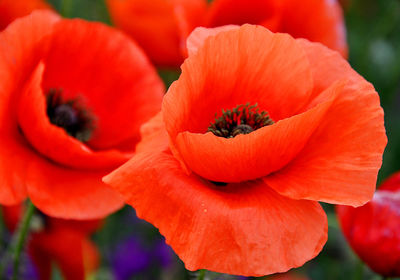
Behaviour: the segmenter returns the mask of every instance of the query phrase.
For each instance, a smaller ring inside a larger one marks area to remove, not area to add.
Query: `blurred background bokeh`
[[[342,3],[344,7],[347,30],[347,36],[350,50],[349,61],[353,68],[374,85],[381,98],[382,105],[385,111],[385,123],[389,141],[384,156],[383,164],[379,177],[378,183],[394,172],[400,170],[400,0],[343,0]],[[165,243],[163,238],[153,226],[137,218],[134,211],[131,207],[126,207],[107,218],[105,224],[98,232],[94,234],[93,239],[99,248],[102,256],[100,269],[90,279],[114,279],[118,280],[139,279],[162,279],[169,280],[190,279],[191,275],[186,272],[182,263]],[[341,232],[332,206],[325,204],[329,222],[329,239],[320,255],[295,271],[313,280],[322,279],[326,280],[341,279],[367,280],[382,279],[366,267],[351,250],[347,244]],[[111,24],[104,0],[49,0],[53,7],[65,17],[77,17]],[[158,70],[167,86],[180,75],[177,71],[162,69]],[[55,266],[53,270],[53,279],[63,279]],[[0,242],[7,242],[8,236],[2,226],[2,237]],[[220,275],[218,279],[243,279]],[[27,270],[31,270],[28,259]]]

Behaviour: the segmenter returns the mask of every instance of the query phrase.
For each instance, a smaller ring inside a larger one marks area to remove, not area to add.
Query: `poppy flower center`
[[[69,100],[67,101],[63,99],[61,95],[62,91],[61,90],[51,89],[47,95],[47,114],[51,123],[57,126],[62,128],[71,136],[77,139],[82,142],[86,142],[90,140],[92,133],[94,129],[94,117],[86,110],[80,105],[77,99]]]
[[[239,105],[231,110],[222,110],[222,116],[217,118],[217,113],[214,122],[208,127],[208,131],[219,137],[232,138],[240,134],[248,134],[256,130],[265,126],[272,125],[274,122],[266,111],[262,111],[260,112],[257,104],[251,105],[247,103],[244,105]]]

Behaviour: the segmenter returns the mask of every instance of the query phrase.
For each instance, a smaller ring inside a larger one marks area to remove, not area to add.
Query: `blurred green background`
[[[394,172],[400,169],[400,0],[350,0],[345,10],[345,14],[350,52],[349,60],[352,67],[374,85],[381,98],[382,105],[385,111],[385,121],[389,142],[384,155],[383,165],[379,177],[379,182]],[[362,264],[348,246],[341,234],[332,205],[324,205],[329,221],[329,239],[321,254],[301,268],[296,270],[313,279],[320,279],[331,280],[342,279],[365,280],[382,279]],[[110,248],[120,240],[138,231],[149,238],[158,236],[158,231],[148,223],[143,223],[139,226],[128,225],[125,218],[133,213],[130,207],[125,208],[109,217],[103,229],[94,236],[103,256],[109,255]],[[79,17],[87,19],[100,21],[111,24],[104,1],[100,0],[48,0],[60,13],[67,17]],[[189,279],[183,268],[183,264],[177,260],[177,266],[166,271],[159,269],[157,279]],[[104,259],[99,274],[94,275],[92,279],[110,279],[110,264]],[[175,72],[160,70],[159,72],[168,86],[179,75]],[[131,279],[148,279],[143,274]],[[60,277],[56,270],[55,279]]]

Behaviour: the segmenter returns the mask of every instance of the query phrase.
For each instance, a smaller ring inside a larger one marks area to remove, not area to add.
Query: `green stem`
[[[202,269],[204,270],[200,270],[198,273],[198,277],[197,280],[204,280],[205,279],[206,271],[207,270]]]
[[[0,279],[1,279],[4,273],[5,267],[6,267],[8,258],[7,257],[8,255],[6,251],[5,250],[6,245],[3,239],[5,236],[4,230],[5,228],[4,220],[3,215],[4,214],[0,213],[1,218],[0,231],[0,243],[1,241],[0,248],[0,252],[2,252],[2,258],[0,262]]]
[[[360,260],[359,260],[356,268],[355,271],[353,279],[356,280],[362,280],[363,278],[364,267],[364,263]]]
[[[0,212],[0,252],[2,251],[5,244],[4,240],[3,239],[5,235],[5,230],[4,230],[6,226],[5,227],[4,218],[1,210]],[[1,273],[0,275],[1,277]]]
[[[60,13],[62,16],[67,18],[71,16],[71,15],[70,11],[71,13],[72,1],[70,0],[62,0],[61,3],[61,8]]]
[[[26,238],[29,231],[30,225],[31,220],[35,209],[35,207],[29,199],[28,202],[26,210],[24,216],[19,225],[18,230],[16,233],[16,242],[14,247],[13,245],[13,275],[12,280],[17,280],[18,278],[19,267],[21,254],[23,247],[24,247]]]

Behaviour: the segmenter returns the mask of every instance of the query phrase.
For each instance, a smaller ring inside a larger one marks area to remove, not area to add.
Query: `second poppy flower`
[[[48,217],[42,213],[35,213],[35,219],[36,227],[33,231],[28,241],[27,249],[35,267],[40,280],[50,280],[52,273],[52,265],[56,264],[61,271],[66,280],[83,280],[97,269],[100,261],[98,251],[96,246],[88,236],[100,228],[102,221],[98,220],[82,221],[66,220]],[[3,216],[7,226],[10,231],[15,231],[20,220],[24,209],[23,204],[14,206],[2,207]]]
[[[343,233],[353,249],[359,256],[371,269],[385,277],[400,277],[400,173],[394,174],[381,185],[371,201],[364,206],[356,208],[345,206],[339,206],[336,208]]]
[[[286,34],[274,34],[260,26],[245,25],[241,27],[230,26],[212,30],[197,28],[188,39],[189,58],[184,62],[179,80],[172,84],[163,101],[162,112],[141,128],[143,139],[137,148],[137,154],[127,163],[103,179],[124,195],[126,201],[136,209],[138,216],[154,224],[191,271],[201,268],[232,274],[257,276],[280,272],[299,266],[319,253],[327,239],[327,218],[318,201],[358,206],[368,201],[374,193],[377,174],[381,164],[386,138],[379,98],[373,87],[355,72],[339,54],[319,44],[314,44],[302,39],[297,40]]]
[[[206,0],[159,0],[155,1],[139,0],[106,0],[114,24],[131,36],[141,45],[155,64],[166,67],[179,67],[186,56],[186,40],[191,31],[197,26],[212,27],[234,24],[242,25],[246,23],[262,25],[274,32],[282,32],[290,34],[297,38],[305,38],[311,41],[319,42],[334,50],[339,51],[345,58],[347,54],[346,32],[341,8],[337,0],[328,1],[322,0],[306,0],[302,1],[290,0],[215,0],[208,4]]]
[[[28,196],[35,206],[48,215],[63,218],[90,219],[103,217],[124,205],[121,196],[101,182],[102,177],[126,161],[131,157],[140,138],[139,127],[160,109],[164,88],[161,80],[143,52],[134,42],[119,32],[99,23],[92,23],[81,20],[64,20],[53,12],[41,11],[15,21],[0,34],[0,141],[0,204],[9,205],[18,204]]]

